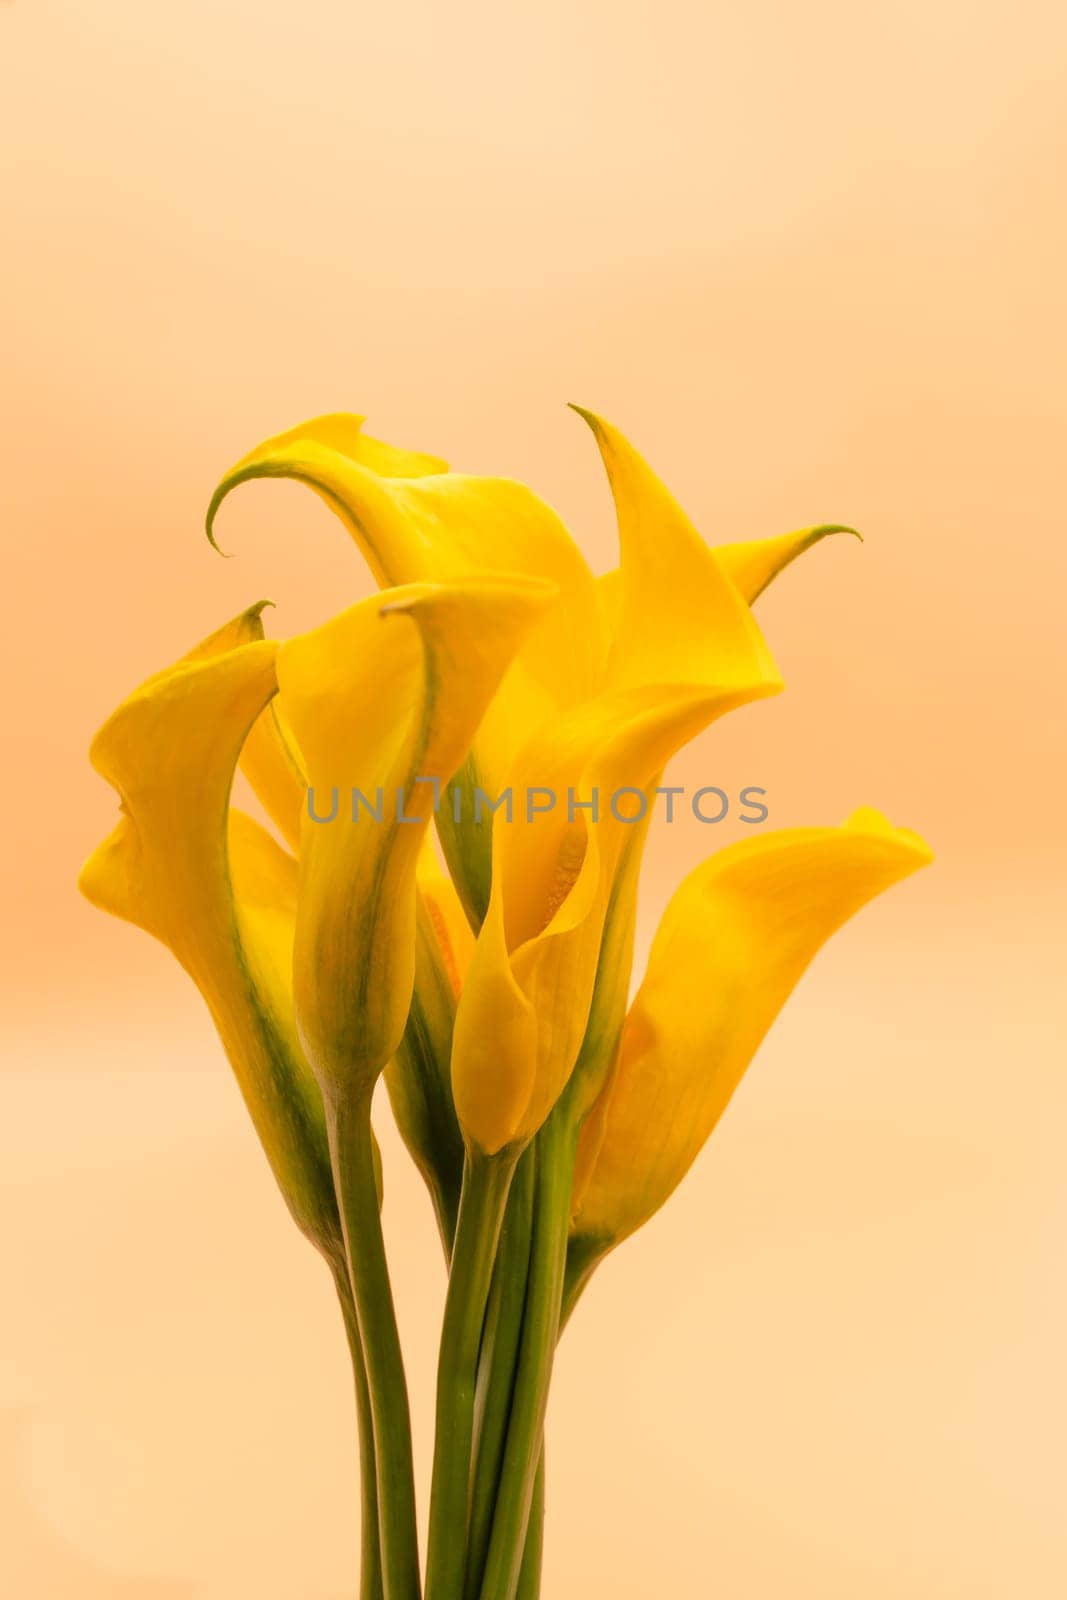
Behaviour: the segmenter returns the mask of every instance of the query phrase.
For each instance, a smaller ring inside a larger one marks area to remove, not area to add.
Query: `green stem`
[[[540,1590],[542,1566],[545,1506],[545,1473],[544,1440],[536,1477],[516,1600],[537,1600]],[[575,1253],[571,1247],[568,1252],[559,1322],[558,1338],[562,1338],[563,1332],[604,1254],[595,1251]]]
[[[327,1107],[330,1147],[360,1338],[365,1363],[373,1428],[384,1600],[419,1600],[420,1590],[413,1467],[408,1396],[381,1225],[370,1117],[370,1099],[367,1095],[352,1104],[340,1103]]]
[[[561,1306],[576,1143],[576,1133],[563,1107],[556,1107],[537,1139],[537,1179],[530,1269],[520,1351],[504,1460],[480,1600],[515,1600],[542,1445],[544,1422]]]
[[[545,1503],[545,1472],[544,1441],[537,1471],[516,1600],[538,1600],[542,1569]],[[572,1240],[568,1249],[559,1321],[558,1338],[562,1338],[563,1332],[594,1273],[606,1252],[591,1241]]]
[[[571,1239],[568,1246],[560,1322],[561,1335],[596,1270],[609,1251],[602,1242],[583,1236],[578,1236]]]
[[[543,1441],[536,1475],[516,1596],[516,1600],[539,1600],[542,1576],[545,1505],[545,1461]]]
[[[361,1527],[360,1600],[383,1600],[375,1451],[369,1387],[351,1286],[345,1263],[331,1263],[345,1327],[354,1381],[358,1429],[361,1502]]]
[[[436,1425],[427,1558],[426,1600],[458,1600],[462,1596],[467,1546],[473,1430],[478,1360],[495,1255],[517,1158],[513,1151],[490,1157],[472,1149],[466,1161],[443,1321],[437,1381]]]
[[[522,1155],[511,1189],[495,1264],[479,1364],[476,1409],[475,1466],[472,1491],[466,1579],[466,1600],[477,1600],[488,1550],[499,1477],[504,1455],[525,1306],[530,1254],[536,1152],[532,1146]]]

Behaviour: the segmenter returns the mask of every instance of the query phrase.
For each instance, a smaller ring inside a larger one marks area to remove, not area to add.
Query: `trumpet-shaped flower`
[[[277,661],[280,711],[296,739],[321,819],[322,796],[330,794],[329,820],[315,820],[310,802],[301,827],[299,892],[293,964],[296,1011],[302,1040],[326,1096],[367,1094],[402,1039],[414,982],[417,862],[441,789],[464,758],[475,730],[520,643],[554,595],[551,587],[532,578],[500,577],[408,586],[361,602],[314,631],[282,644]],[[341,795],[353,813],[340,815]],[[374,815],[358,815],[365,803]]]
[[[581,1133],[575,1190],[572,1253],[588,1262],[597,1258],[646,1223],[683,1178],[724,1111],[763,1038],[808,965],[826,940],[867,902],[929,862],[932,855],[918,835],[893,827],[874,810],[862,809],[840,827],[787,829],[731,845],[714,855],[685,878],[664,913],[649,956],[647,972],[628,1013],[615,1066]]]
[[[80,888],[92,903],[145,929],[168,947],[197,984],[211,1012],[276,1179],[301,1229],[332,1258],[340,1251],[340,1230],[329,1165],[322,1100],[295,1033],[290,972],[297,891],[297,865],[253,819],[230,807],[230,792],[239,752],[276,691],[276,645],[260,638],[259,607],[253,608],[206,640],[177,665],[148,679],[107,721],[93,740],[90,759],[121,796],[121,822],[81,869]]]
[[[403,1038],[384,1074],[399,1131],[429,1188],[445,1240],[451,1236],[461,1179],[463,1147],[455,1117],[448,1068],[456,1001],[474,940],[452,881],[441,869],[427,840],[418,854],[414,991]],[[241,751],[240,764],[258,799],[298,857],[303,819],[308,810],[308,782],[302,755],[276,697],[255,722]],[[243,620],[248,637],[263,638],[261,607],[255,607]]]
[[[542,1123],[567,1083],[586,1032],[608,910],[634,813],[619,813],[613,797],[627,789],[638,803],[676,749],[721,715],[782,688],[747,602],[666,489],[617,429],[586,413],[607,468],[618,514],[621,555],[615,627],[594,695],[576,699],[564,713],[539,729],[514,761],[513,785],[520,795],[541,786],[558,798],[546,814],[527,813],[494,834],[492,893],[457,1016],[452,1078],[459,1117],[469,1137],[488,1154],[528,1140]]]

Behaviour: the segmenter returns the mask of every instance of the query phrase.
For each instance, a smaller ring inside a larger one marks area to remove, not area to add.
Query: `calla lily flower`
[[[573,1205],[571,1258],[584,1269],[640,1227],[660,1208],[688,1171],[733,1096],[766,1033],[814,956],[831,935],[872,898],[930,862],[932,853],[916,834],[892,827],[878,812],[863,808],[839,828],[802,828],[778,831],[726,847],[696,869],[683,882],[667,907],[652,945],[645,976],[627,1016],[615,1067],[581,1132]]]
[[[201,644],[176,666],[147,680],[107,721],[91,743],[91,761],[121,795],[122,820],[82,868],[79,887],[92,903],[145,929],[166,945],[191,975],[211,1012],[280,1188],[300,1228],[334,1261],[342,1250],[321,1097],[296,1034],[290,974],[297,890],[297,864],[252,818],[230,807],[230,789],[241,748],[277,690],[276,645],[261,639],[260,607],[253,607]]]
[[[646,789],[679,747],[721,715],[782,688],[772,660],[743,595],[657,477],[617,429],[586,412],[607,468],[618,514],[621,558],[616,622],[595,694],[580,700],[534,735],[515,761],[513,790],[520,795],[540,786],[557,798],[545,815],[526,814],[494,832],[492,894],[457,1015],[453,1055],[453,1082],[458,1116],[469,1138],[488,1154],[528,1141],[544,1121],[568,1081],[587,1028],[607,916],[618,868],[637,816],[647,809]],[[623,814],[614,803],[623,791],[631,797]]]
[[[448,1069],[456,1001],[474,940],[453,883],[438,864],[431,844],[425,841],[418,858],[414,990],[404,1035],[393,1059],[385,1067],[385,1079],[399,1131],[428,1186],[446,1246],[451,1241],[462,1173],[463,1145],[455,1115]],[[241,753],[240,767],[269,816],[298,857],[303,819],[308,810],[308,783],[303,759],[276,697],[253,725]],[[249,637],[264,637],[259,606],[247,615]]]
[[[465,756],[474,731],[523,638],[553,599],[552,586],[526,577],[483,577],[395,589],[357,604],[316,630],[282,644],[277,659],[280,710],[300,750],[311,788],[300,840],[300,877],[294,958],[294,993],[301,1037],[327,1099],[342,1094],[353,1100],[367,1094],[402,1039],[414,982],[417,862],[444,785]],[[314,820],[310,799],[331,794],[328,820]],[[342,794],[354,810],[349,820],[338,815]],[[369,806],[374,815],[359,817],[358,806]]]

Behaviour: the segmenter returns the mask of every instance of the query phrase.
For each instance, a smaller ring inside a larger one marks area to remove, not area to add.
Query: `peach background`
[[[591,444],[561,403],[579,398],[630,429],[711,537],[754,536],[829,517],[858,523],[868,542],[824,545],[760,609],[790,691],[700,741],[675,781],[766,784],[775,824],[836,820],[863,801],[928,834],[939,864],[864,915],[822,958],[778,1026],[706,1157],[666,1213],[607,1267],[562,1351],[552,1411],[547,1597],[802,1599],[1061,1596],[1067,1589],[1062,1517],[1064,1386],[1063,660],[1067,23],[1052,0],[753,1],[393,4],[17,0],[0,8],[4,246],[5,814],[0,1179],[6,1309],[0,1339],[0,1589],[13,1596],[332,1600],[351,1593],[356,1492],[345,1354],[325,1275],[287,1223],[195,995],[161,949],[76,900],[75,868],[114,817],[114,800],[83,759],[89,733],[125,691],[249,601],[270,593],[279,630],[298,629],[366,590],[366,577],[325,510],[290,485],[250,487],[223,515],[224,563],[199,534],[203,508],[219,471],[260,436],[321,409],[366,409],[381,435],[531,480],[563,510],[600,566],[611,560],[611,516]],[[424,1463],[442,1275],[418,1182],[390,1141],[387,1214]],[[683,868],[729,834],[689,824],[658,833],[642,911],[643,939]]]

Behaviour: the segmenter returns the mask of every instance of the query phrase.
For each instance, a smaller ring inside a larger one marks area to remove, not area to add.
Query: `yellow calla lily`
[[[646,820],[634,827],[619,863],[607,917],[595,983],[593,1002],[572,1083],[576,1092],[572,1112],[578,1123],[582,1121],[601,1090],[605,1071],[613,1060],[625,1017],[633,951],[638,881],[645,837],[659,780],[658,774],[647,794],[648,808]],[[751,606],[775,578],[805,552],[831,534],[845,532],[862,537],[844,524],[822,524],[771,538],[713,547],[716,561]],[[622,571],[617,567],[596,580],[607,636],[613,640],[619,628],[622,594]]]
[[[340,1231],[331,1177],[321,1096],[301,1051],[293,1023],[290,970],[297,882],[296,864],[257,823],[228,805],[234,770],[243,744],[277,690],[275,644],[255,638],[260,608],[252,608],[197,647],[180,664],[147,680],[105,723],[90,746],[93,766],[121,795],[123,818],[82,869],[79,886],[90,902],[147,930],[167,946],[190,974],[207,1002],[277,1181],[301,1229],[334,1261],[340,1249]]]
[[[567,1084],[586,1030],[604,927],[621,852],[630,838],[643,792],[676,749],[719,716],[782,687],[746,601],[663,485],[620,432],[584,411],[599,444],[616,502],[620,540],[619,619],[595,695],[579,701],[537,731],[514,762],[511,787],[528,805],[510,825],[494,827],[492,893],[457,1014],[453,1053],[453,1084],[457,1113],[468,1137],[488,1155],[532,1137]],[[542,814],[531,814],[527,798],[537,788],[557,798]],[[626,790],[631,798],[622,814],[613,798]]]
[[[681,1181],[724,1111],[768,1029],[817,951],[862,905],[933,859],[918,835],[892,826],[877,812],[863,808],[840,827],[786,829],[726,847],[689,874],[671,900],[653,942],[646,974],[626,1018],[616,1064],[581,1133],[574,1199],[572,1254],[587,1265],[648,1221]]]
[[[462,1171],[463,1146],[455,1116],[448,1070],[456,1000],[473,943],[470,927],[450,878],[441,870],[430,842],[425,840],[418,861],[414,991],[405,1032],[393,1060],[385,1067],[385,1079],[398,1128],[430,1191],[444,1241],[449,1243],[454,1225]],[[298,856],[302,821],[307,809],[307,782],[302,758],[276,698],[256,720],[241,752],[240,766],[265,810]],[[242,639],[263,638],[262,603],[242,617]],[[217,639],[233,644],[223,629]],[[219,648],[212,639],[199,649]],[[296,866],[294,862],[294,919]]]
[[[366,1095],[402,1038],[414,981],[416,864],[442,788],[463,758],[487,705],[523,638],[553,599],[552,587],[531,579],[502,577],[408,586],[361,602],[314,631],[283,643],[278,652],[279,707],[297,742],[311,784],[300,844],[300,880],[294,956],[294,990],[301,1037],[327,1097]]]

